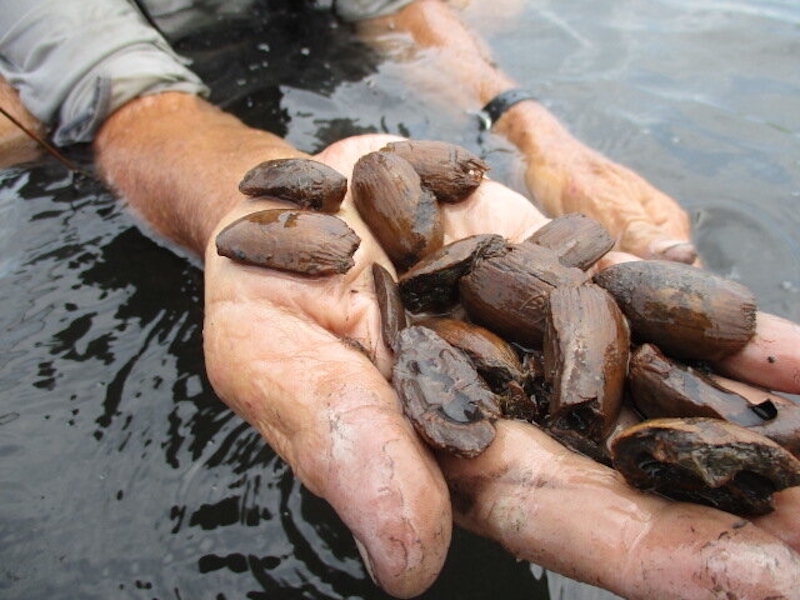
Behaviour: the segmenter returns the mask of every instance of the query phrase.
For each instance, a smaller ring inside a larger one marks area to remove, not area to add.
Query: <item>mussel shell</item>
[[[645,421],[630,428],[615,438],[611,448],[614,467],[621,472],[630,484],[643,489],[652,490],[674,499],[710,505],[722,510],[745,516],[766,514],[772,511],[772,494],[785,488],[800,485],[800,462],[787,451],[770,440],[748,429],[718,419],[704,418],[665,418]]]
[[[596,274],[593,280],[611,293],[630,322],[634,340],[641,343],[653,343],[668,355],[678,358],[706,359],[711,360],[718,359],[741,350],[755,333],[756,305],[754,295],[743,285],[689,265],[666,261],[632,261],[611,266]]]
[[[452,242],[429,254],[400,276],[398,283],[404,304],[411,313],[427,312],[438,313],[446,311],[458,302],[458,280],[471,269],[472,265],[477,258],[488,254],[506,252],[506,241],[502,236],[494,234],[479,234]]]
[[[546,247],[554,251],[565,266],[575,267],[586,270],[613,248],[615,242],[607,230],[597,221],[580,213],[570,213],[553,219],[532,234],[526,241]]]
[[[672,417],[710,417],[722,419],[747,427],[763,424],[765,420],[756,413],[746,398],[723,388],[704,373],[669,358],[651,344],[644,344],[632,352],[628,377],[632,400],[639,412],[647,418]]]
[[[557,288],[550,293],[544,340],[544,360],[545,378],[552,386],[553,392],[550,401],[550,417],[552,426],[562,429],[574,429],[599,444],[605,439],[616,421],[621,408],[629,357],[630,337],[627,322],[611,296],[603,289],[591,283],[578,286],[564,286]]]
[[[328,214],[299,209],[270,209],[249,214],[233,222],[220,231],[216,238],[217,252],[238,262],[311,276],[318,276],[346,273],[354,264],[353,256],[360,243],[360,238],[342,219]]]
[[[381,319],[382,337],[387,346],[394,350],[396,346],[396,338],[398,333],[407,326],[408,322],[398,286],[390,272],[378,263],[373,263],[372,269],[375,291]]]
[[[347,178],[334,169],[315,160],[302,158],[282,158],[262,162],[254,167],[245,174],[239,185],[239,191],[250,196],[266,196],[292,202],[303,208],[311,209],[329,213],[334,213],[338,211],[347,191]]]
[[[462,457],[474,457],[483,452],[496,436],[493,421],[500,415],[495,396],[480,377],[466,354],[452,346],[427,327],[409,326],[399,333],[392,383],[402,403],[404,411],[421,437],[431,446]]]
[[[404,271],[443,244],[443,226],[438,204],[432,193],[422,187],[420,179],[410,163],[397,154],[385,152],[372,152],[361,157],[355,164],[351,180],[352,198],[359,213],[399,271]]]
[[[425,140],[406,140],[388,144],[382,151],[395,153],[408,161],[419,175],[424,186],[431,190],[440,202],[453,203],[463,200],[478,187],[489,168],[488,164],[476,155],[461,146],[441,141]]]
[[[587,281],[589,277],[583,270],[564,266],[552,250],[533,244],[509,245],[509,250],[501,255],[491,255],[476,260],[470,272],[462,277],[459,282],[460,299],[471,319],[498,334],[506,340],[535,348],[541,344],[544,330],[550,291],[561,285],[576,285]]]
[[[433,317],[420,320],[415,323],[432,330],[450,344],[466,353],[479,373],[496,393],[503,393],[511,381],[516,382],[521,385],[524,379],[522,365],[514,349],[506,341],[487,329],[475,324],[456,319],[441,317]]]

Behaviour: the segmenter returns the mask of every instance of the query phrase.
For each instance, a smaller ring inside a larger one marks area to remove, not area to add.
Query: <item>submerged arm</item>
[[[617,164],[582,144],[541,104],[534,100],[524,100],[507,109],[493,126],[494,131],[505,137],[519,149],[526,161],[526,181],[531,194],[551,217],[571,212],[582,212],[602,222],[617,239],[617,247],[642,257],[694,262],[696,253],[690,241],[690,224],[686,214],[675,201],[657,190],[629,169]],[[499,94],[517,87],[517,83],[495,64],[485,43],[470,30],[447,3],[439,0],[417,0],[394,15],[365,21],[358,26],[362,37],[408,67],[404,71],[411,87],[425,89],[445,107],[457,107],[466,112],[476,112]]]

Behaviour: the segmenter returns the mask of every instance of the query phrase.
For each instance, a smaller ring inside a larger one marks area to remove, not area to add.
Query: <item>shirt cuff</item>
[[[142,43],[123,48],[94,66],[73,86],[60,108],[56,127],[52,134],[53,143],[60,146],[91,141],[99,127],[110,114],[123,105],[137,97],[167,91],[178,91],[207,97],[209,91],[199,78],[172,55],[151,44]]]

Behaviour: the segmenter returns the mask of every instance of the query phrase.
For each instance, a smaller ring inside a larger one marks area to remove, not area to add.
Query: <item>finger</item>
[[[325,498],[354,534],[371,575],[388,592],[401,598],[420,594],[432,583],[442,566],[450,542],[451,516],[447,490],[437,465],[401,414],[393,389],[366,356],[310,321],[269,305],[260,307],[216,299],[212,293],[206,304],[205,352],[210,381],[222,399],[262,434],[312,492]]]
[[[735,516],[698,505],[675,503],[632,489],[615,471],[570,451],[533,426],[517,422],[505,421],[498,423],[496,439],[483,455],[471,460],[444,457],[440,458],[453,498],[458,523],[478,533],[493,538],[518,557],[585,582],[598,585],[630,599],[735,597],[739,598],[796,597],[796,585],[800,578],[800,556],[772,535]]]
[[[777,316],[766,313],[758,312],[756,320],[756,333],[747,345],[739,352],[716,363],[713,368],[721,374],[770,389],[790,393],[800,393],[800,325]]]

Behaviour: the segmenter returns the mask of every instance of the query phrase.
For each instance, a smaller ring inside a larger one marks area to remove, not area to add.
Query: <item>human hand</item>
[[[362,238],[355,267],[343,275],[321,279],[303,278],[235,263],[217,255],[212,239],[206,252],[206,300],[205,351],[210,380],[222,398],[260,431],[309,489],[329,501],[358,540],[368,567],[379,584],[395,596],[414,596],[434,580],[445,558],[450,537],[452,496],[458,522],[500,542],[518,556],[632,597],[663,597],[677,578],[697,596],[708,595],[715,577],[722,589],[746,596],[755,590],[765,595],[783,593],[800,574],[800,558],[777,538],[732,516],[709,509],[670,502],[631,490],[614,472],[566,450],[535,427],[513,422],[499,422],[497,439],[481,457],[469,460],[434,455],[422,445],[402,414],[396,395],[387,381],[393,359],[382,338],[369,267],[373,261],[392,269],[383,251],[358,216],[348,196],[339,213]],[[524,198],[489,180],[466,202],[443,207],[446,242],[478,233],[495,232],[514,240],[522,240],[546,221]],[[348,176],[358,157],[387,143],[387,136],[367,136],[336,143],[316,158]],[[219,228],[242,215],[278,204],[262,200],[244,200],[219,223]],[[776,514],[786,516],[799,509],[800,499],[784,492]],[[771,560],[782,566],[766,579],[752,565],[763,565]],[[640,558],[631,558],[626,550],[633,545],[641,551]],[[571,505],[579,507],[576,515],[563,510]]]
[[[520,148],[526,164],[525,180],[537,203],[552,217],[574,212],[580,212],[602,223],[616,240],[616,249],[646,259],[658,259],[692,263],[698,258],[692,242],[689,216],[675,200],[656,189],[638,174],[591,149],[575,138],[549,113],[538,103],[524,102],[512,107],[497,124],[497,130],[507,136]]]

